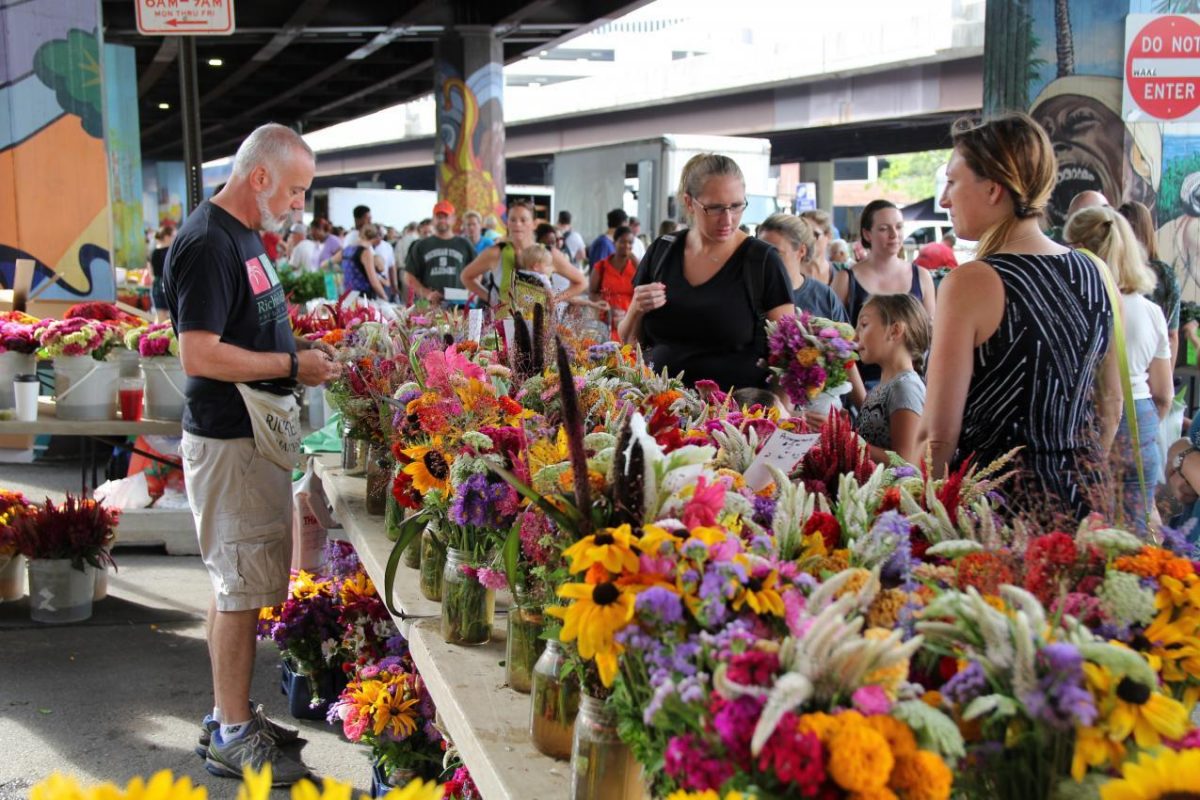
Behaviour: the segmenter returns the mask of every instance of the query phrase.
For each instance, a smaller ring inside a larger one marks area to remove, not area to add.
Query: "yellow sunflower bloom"
[[[617,657],[623,649],[614,640],[614,635],[632,621],[635,608],[635,596],[632,592],[624,591],[614,583],[607,582],[597,584],[577,583],[564,585],[558,589],[558,597],[576,601],[566,608],[549,608],[546,612],[563,619],[564,625],[559,638],[564,642],[578,641],[578,650],[582,658],[596,661],[603,684],[609,686],[616,675]]]
[[[375,679],[363,681],[361,687],[352,694],[355,705],[365,709],[373,721],[372,729],[376,736],[381,736],[388,729],[395,738],[405,738],[416,731],[416,714],[411,710],[419,703],[417,698],[406,699],[407,678],[401,678],[393,693],[385,679]]]
[[[1162,675],[1163,680],[1175,684],[1190,679],[1200,679],[1200,638],[1197,634],[1195,619],[1187,616],[1172,620],[1172,609],[1163,609],[1135,642],[1135,649],[1141,650],[1151,663],[1152,667]]]
[[[629,525],[623,525],[616,528],[607,528],[582,539],[564,551],[564,555],[570,560],[572,573],[583,572],[595,564],[600,564],[612,574],[619,574],[624,571],[637,572],[639,563],[638,555],[633,549],[636,544]]]
[[[656,556],[664,551],[666,543],[670,543],[673,549],[683,541],[673,536],[664,529],[656,525],[645,525],[642,529],[642,533],[637,542],[638,548],[644,553]]]
[[[29,796],[33,800],[205,800],[207,793],[205,786],[193,786],[191,780],[185,777],[176,778],[168,769],[157,773],[147,781],[139,777],[132,779],[123,790],[112,782],[85,788],[73,777],[55,773],[32,787]]]
[[[1123,742],[1132,735],[1139,748],[1145,749],[1160,746],[1162,737],[1181,739],[1187,731],[1188,714],[1183,704],[1127,676],[1116,677],[1104,667],[1086,662],[1083,666],[1086,680],[1097,698],[1097,705],[1104,719],[1103,726],[1114,741]]]
[[[1163,800],[1170,797],[1194,797],[1200,794],[1200,750],[1189,750],[1179,751],[1163,750],[1157,753],[1140,753],[1137,762],[1129,761],[1122,766],[1122,779],[1110,781],[1100,788],[1100,800]]]
[[[535,475],[546,467],[564,462],[569,459],[569,444],[565,429],[560,428],[553,442],[547,439],[540,439],[532,443],[529,448],[530,468],[531,474]]]
[[[785,614],[784,602],[778,588],[778,571],[772,570],[769,574],[761,578],[751,577],[734,600],[734,609],[738,610],[747,605],[757,614],[770,614],[782,618]]]
[[[446,494],[449,489],[450,466],[453,462],[453,457],[430,446],[421,445],[405,449],[403,453],[413,461],[402,470],[411,477],[415,489],[423,494],[436,490]]]
[[[1119,764],[1125,758],[1125,748],[1120,742],[1116,742],[1109,738],[1105,731],[1099,728],[1076,726],[1075,745],[1072,759],[1071,774],[1076,782],[1082,781],[1089,768],[1101,768],[1110,764]]]

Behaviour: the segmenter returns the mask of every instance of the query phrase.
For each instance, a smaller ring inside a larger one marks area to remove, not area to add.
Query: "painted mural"
[[[505,171],[503,109],[503,76],[500,64],[490,63],[476,71],[465,81],[446,61],[440,61],[438,67],[437,147],[438,195],[454,204],[460,217],[467,210],[475,210],[485,216],[492,213],[500,223],[498,232],[503,233]]]
[[[111,210],[113,229],[113,262],[115,266],[127,269],[143,268],[147,257],[147,247],[143,228],[142,181],[136,59],[133,47],[105,44],[104,49],[105,66],[104,73],[107,132],[111,195]]]
[[[1059,177],[1048,213],[1050,226],[1057,232],[1065,221],[1065,212],[1075,194],[1088,189],[1100,191],[1114,204],[1135,199],[1150,208],[1158,224],[1159,257],[1176,268],[1187,299],[1200,299],[1200,125],[1125,123],[1120,120],[1124,58],[1125,16],[1131,13],[1200,13],[1200,0],[1014,0],[989,8],[985,70],[985,108],[1026,108],[1047,130],[1057,149]]]
[[[31,0],[0,8],[0,146],[0,285],[11,286],[16,258],[35,259],[34,292],[47,281],[53,284],[40,294],[45,299],[116,298],[112,262],[108,172],[105,143],[101,49],[97,32],[99,4],[62,0]]]

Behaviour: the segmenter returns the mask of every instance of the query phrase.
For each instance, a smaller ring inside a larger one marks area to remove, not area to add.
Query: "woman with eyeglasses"
[[[1102,271],[1089,257],[1054,242],[1041,230],[1042,215],[1057,180],[1057,165],[1053,146],[1046,132],[1027,114],[1008,113],[979,124],[963,119],[954,125],[946,187],[939,203],[948,210],[957,237],[978,242],[977,259],[955,269],[942,281],[926,377],[927,397],[918,440],[918,452],[930,451],[932,477],[939,478],[966,463],[983,466],[1019,447],[1012,464],[1017,476],[1004,487],[1010,509],[1036,516],[1043,525],[1061,524],[1064,516],[1081,519],[1100,504],[1102,469],[1121,414],[1120,378],[1109,348],[1112,313]]]
[[[738,230],[746,205],[745,182],[737,163],[722,154],[698,154],[684,166],[679,189],[679,202],[691,226],[653,242],[639,264],[631,304],[619,327],[622,342],[640,342],[655,369],[682,375],[688,386],[709,379],[725,390],[736,388],[766,388],[768,371],[758,363],[766,356],[765,320],[776,320],[794,312],[790,282],[777,249]]]
[[[935,304],[935,289],[931,275],[926,271],[901,259],[900,254],[903,249],[903,217],[898,208],[888,200],[874,200],[865,207],[860,218],[860,242],[867,250],[866,258],[853,265],[850,269],[836,274],[831,285],[846,308],[851,324],[856,325],[859,313],[869,296],[879,294],[910,294],[921,301],[930,318],[934,318]],[[868,389],[873,388],[881,378],[880,367],[865,364],[860,367],[862,378]]]

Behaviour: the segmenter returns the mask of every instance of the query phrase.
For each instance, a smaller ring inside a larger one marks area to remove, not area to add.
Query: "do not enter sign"
[[[1126,49],[1123,116],[1126,121],[1177,121],[1200,120],[1200,15],[1128,15],[1126,27]]]

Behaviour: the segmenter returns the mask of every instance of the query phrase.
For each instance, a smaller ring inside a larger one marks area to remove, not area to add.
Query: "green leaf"
[[[399,535],[394,543],[385,568],[383,598],[385,605],[389,612],[395,616],[404,616],[404,611],[394,607],[392,599],[397,571],[404,551],[407,547],[423,529],[425,524],[424,514],[416,514],[403,522],[399,528]]]
[[[510,529],[503,545],[503,556],[505,572],[510,587],[515,597],[519,574],[519,561],[521,552],[520,529],[520,519],[518,519]]]

